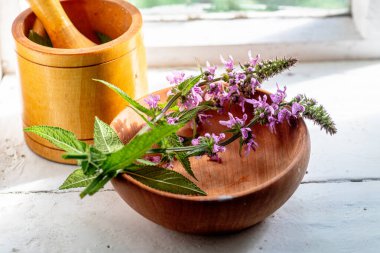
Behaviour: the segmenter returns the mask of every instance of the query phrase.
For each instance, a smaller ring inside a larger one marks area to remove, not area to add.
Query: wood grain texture
[[[74,25],[66,14],[64,10],[61,5],[59,0],[28,0],[33,11],[41,22],[48,33],[54,47],[59,48],[82,48],[95,46],[96,44],[80,33]],[[85,13],[78,13],[79,15],[82,14],[85,16]]]
[[[81,29],[91,28],[92,30],[86,32],[101,31],[115,39],[108,43],[85,49],[60,49],[41,46],[29,40],[26,35],[34,23],[35,17],[31,10],[24,11],[15,21],[13,25],[13,33],[17,46],[18,60],[23,102],[23,118],[24,126],[41,125],[57,126],[74,132],[80,140],[92,142],[93,136],[93,128],[95,115],[108,123],[127,105],[120,97],[100,83],[94,82],[93,78],[105,80],[118,86],[133,97],[140,97],[147,93],[146,66],[145,52],[141,32],[141,15],[136,8],[123,0],[98,0],[94,1],[66,1],[62,3],[69,16],[74,15],[73,19],[74,24],[82,22],[81,16],[86,16],[89,22],[87,26],[82,24]],[[53,161],[68,162],[61,159],[62,151],[55,148],[52,144],[33,134],[26,134],[27,145],[38,154]],[[80,9],[83,15],[78,15]],[[102,18],[98,17],[102,12]]]
[[[130,206],[145,217],[165,227],[184,232],[202,234],[231,232],[241,230],[260,222],[280,207],[292,195],[304,176],[308,164],[310,153],[310,140],[307,128],[303,120],[299,120],[297,126],[292,127],[285,123],[277,126],[277,134],[272,134],[266,127],[258,126],[253,127],[253,133],[257,135],[258,150],[245,157],[240,157],[238,153],[239,145],[237,141],[228,146],[227,151],[221,155],[222,160],[221,164],[209,161],[206,156],[200,159],[191,158],[192,166],[198,182],[188,177],[209,195],[207,196],[191,196],[177,195],[152,189],[138,182],[129,176],[124,174],[112,180],[115,189]],[[125,142],[129,139],[143,126],[144,122],[128,107],[117,116],[111,125],[118,133],[121,139]],[[210,121],[211,125],[205,124],[200,126],[198,130],[202,134],[209,132],[221,133],[227,129],[217,122],[228,119],[228,115],[219,115],[213,112],[206,112],[214,116]],[[232,105],[231,112],[237,116],[242,115],[239,105]],[[174,170],[186,175],[186,172],[177,161],[174,165]],[[155,93],[160,95],[164,102],[168,88]],[[246,111],[249,116],[252,109],[247,106]],[[185,136],[189,129],[180,130]],[[260,94],[267,93],[260,90]]]

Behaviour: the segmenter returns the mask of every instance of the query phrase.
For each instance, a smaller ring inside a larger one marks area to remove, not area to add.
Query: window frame
[[[294,56],[303,61],[315,61],[365,59],[373,59],[380,58],[380,50],[377,45],[380,37],[380,33],[376,27],[380,27],[380,17],[375,14],[380,12],[380,1],[372,0],[351,0],[351,16],[339,16],[328,18],[307,18],[312,22],[317,22],[317,32],[326,28],[330,29],[330,36],[326,36],[321,33],[321,40],[310,40],[319,34],[303,36],[301,28],[299,34],[295,34],[293,40],[273,39],[276,32],[268,38],[258,36],[249,40],[243,36],[239,39],[229,41],[221,40],[217,42],[194,36],[196,39],[188,41],[178,39],[178,29],[175,28],[175,24],[186,24],[187,33],[200,33],[205,34],[216,27],[230,27],[230,31],[226,30],[226,33],[232,32],[234,22],[240,22],[244,21],[253,25],[263,19],[243,19],[207,20],[144,22],[148,65],[152,67],[194,66],[197,62],[203,63],[207,60],[219,62],[219,54],[233,54],[238,61],[246,58],[246,52],[250,50],[261,53],[266,59],[278,56]],[[14,54],[9,52],[13,47],[13,40],[10,30],[10,26],[13,20],[9,20],[9,12],[20,12],[20,6],[26,7],[19,1],[12,1],[0,0],[1,15],[0,20],[1,33],[0,50],[0,73],[15,72],[16,66]],[[273,18],[273,22],[279,22],[292,23],[292,18]],[[157,31],[158,27],[160,32],[159,36],[150,36],[148,32]],[[335,30],[341,36],[336,40]],[[331,23],[332,18],[336,21],[332,27]],[[159,37],[164,39],[157,43]],[[350,32],[341,32],[342,29]],[[199,24],[203,25],[200,30]],[[8,29],[3,29],[6,25]]]

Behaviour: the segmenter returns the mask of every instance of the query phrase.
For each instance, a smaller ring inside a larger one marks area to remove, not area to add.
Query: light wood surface
[[[87,38],[78,31],[69,18],[62,7],[59,0],[28,0],[33,11],[44,26],[51,40],[54,47],[59,48],[82,48],[95,46],[96,44]],[[84,11],[81,15],[85,15]]]
[[[127,105],[120,97],[103,85],[92,80],[93,78],[105,80],[118,86],[127,92],[131,97],[140,97],[146,94],[147,89],[145,52],[141,32],[141,15],[135,7],[122,0],[90,0],[86,1],[62,1],[63,6],[74,24],[80,24],[84,15],[89,22],[86,26],[83,22],[79,27],[86,33],[100,31],[115,39],[111,42],[93,47],[77,49],[60,49],[41,46],[29,40],[26,35],[34,23],[35,17],[31,10],[24,11],[15,21],[13,25],[13,33],[15,38],[23,100],[23,117],[24,127],[35,125],[44,125],[57,126],[74,132],[80,140],[90,142],[93,138],[93,127],[95,115],[109,123]],[[69,162],[61,159],[62,151],[55,148],[52,144],[33,134],[25,134],[27,144],[38,154],[54,161]],[[101,12],[103,18],[98,18]],[[92,30],[86,30],[89,26]]]
[[[339,253],[356,252],[377,253],[380,246],[380,154],[380,118],[373,115],[380,115],[377,96],[380,91],[380,86],[375,85],[380,68],[380,61],[300,63],[290,74],[285,72],[263,86],[271,91],[276,91],[276,82],[287,85],[289,97],[304,93],[317,98],[333,116],[339,128],[339,133],[333,137],[327,135],[309,121],[306,121],[312,142],[312,151],[307,173],[297,191],[281,208],[256,226],[238,233],[221,236],[196,236],[168,230],[146,219],[127,205],[113,189],[111,183],[93,197],[80,199],[79,193],[82,189],[62,191],[57,190],[65,179],[76,167],[55,163],[39,157],[26,146],[22,134],[20,81],[16,74],[7,74],[0,82],[0,231],[0,252],[63,252],[67,253],[88,252],[124,252],[143,253],[151,252],[162,253],[174,252],[189,253],[279,253],[311,253],[330,252]],[[161,89],[168,85],[164,78],[172,69],[151,69],[148,73],[150,92]],[[368,91],[365,96],[358,96],[357,86],[361,79],[370,81],[361,83],[361,88]],[[192,69],[185,73],[195,75],[199,70]],[[368,106],[363,112],[363,104]]]
[[[207,157],[200,158],[191,158],[192,167],[198,180],[190,179],[209,195],[198,197],[171,194],[152,189],[124,174],[112,180],[115,189],[130,206],[145,217],[168,228],[184,232],[200,234],[221,233],[241,230],[258,223],[278,209],[294,192],[300,183],[304,175],[308,164],[310,153],[310,141],[308,131],[303,120],[299,120],[296,127],[292,127],[287,123],[282,124],[277,127],[277,134],[273,134],[264,126],[254,126],[253,133],[257,135],[258,149],[246,157],[240,157],[238,152],[239,148],[238,140],[227,147],[227,151],[221,155],[222,160],[221,164],[209,161]],[[111,125],[118,133],[121,139],[125,142],[133,136],[144,124],[137,114],[128,107],[117,116]],[[218,120],[228,120],[228,114],[220,115],[211,111],[205,113],[214,115],[209,124],[200,125],[198,129],[200,134],[224,132],[227,128],[218,124]],[[241,117],[242,113],[239,105],[232,105],[230,111],[236,116]],[[187,176],[180,163],[176,162],[173,169]],[[168,89],[154,93],[160,95],[163,102],[166,96]],[[252,115],[252,106],[246,106],[247,115]],[[191,133],[190,129],[182,129],[181,134]],[[260,94],[267,93],[262,90]]]

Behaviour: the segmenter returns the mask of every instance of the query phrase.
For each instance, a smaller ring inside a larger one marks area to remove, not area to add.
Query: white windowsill
[[[242,61],[246,59],[247,51],[251,49],[253,53],[259,53],[265,58],[289,56],[295,57],[302,61],[317,61],[380,58],[380,51],[377,40],[363,39],[355,26],[353,19],[347,15],[341,17],[319,18],[276,18],[254,19],[218,20],[203,20],[183,22],[148,22],[144,23],[145,43],[147,48],[148,64],[155,67],[166,66],[194,66],[198,61],[202,63],[206,61],[219,62],[219,54],[232,55],[238,60]]]

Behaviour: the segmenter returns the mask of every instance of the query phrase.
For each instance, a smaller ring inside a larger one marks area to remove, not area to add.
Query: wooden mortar
[[[104,44],[86,48],[72,49],[51,48],[39,45],[29,40],[27,36],[35,21],[36,17],[30,9],[23,12],[14,20],[12,31],[15,39],[23,101],[23,119],[24,127],[35,125],[44,125],[57,126],[74,132],[79,139],[88,142],[93,141],[93,133],[94,117],[97,116],[108,124],[127,105],[121,98],[108,88],[92,80],[93,78],[105,80],[118,86],[133,97],[139,97],[147,93],[146,65],[145,50],[141,33],[142,21],[141,13],[131,4],[122,0],[68,0],[61,3],[70,19],[80,32],[89,38],[95,37],[95,32],[100,32],[114,39]],[[25,140],[29,147],[36,153],[50,160],[66,163],[74,163],[61,158],[62,152],[44,139],[29,133],[25,133]]]

